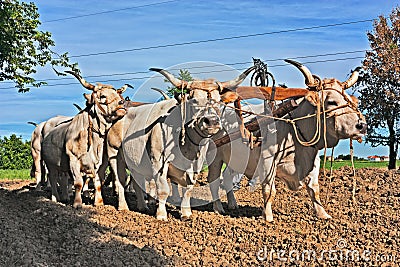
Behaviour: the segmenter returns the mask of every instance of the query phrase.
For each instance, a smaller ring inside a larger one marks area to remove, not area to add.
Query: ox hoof
[[[228,209],[231,210],[238,210],[238,206],[236,203],[233,205],[228,205]]]
[[[104,206],[104,204],[103,200],[99,201],[96,201],[94,204],[94,206]]]
[[[127,205],[128,204],[123,204],[125,205],[118,205],[118,210],[121,211],[129,211],[129,209]]]
[[[82,196],[86,198],[90,198],[90,192],[87,190],[85,190],[82,195]]]
[[[75,209],[81,209],[82,207],[82,203],[74,203],[73,206]]]
[[[215,212],[219,214],[225,214],[225,210],[223,209],[222,204],[220,201],[216,201],[215,203],[214,201],[213,208],[214,212]]]
[[[320,219],[328,220],[333,218],[328,214],[326,213],[324,214],[320,214],[316,216]]]
[[[271,214],[272,215],[267,214],[263,214],[263,217],[265,221],[270,223],[273,222],[273,215]]]
[[[165,215],[157,215],[156,218],[157,220],[162,221],[167,221],[167,216]]]
[[[139,212],[143,213],[148,214],[150,213],[150,209],[146,206],[144,207],[138,207]]]
[[[181,221],[191,221],[192,217],[191,216],[183,215],[181,217]]]

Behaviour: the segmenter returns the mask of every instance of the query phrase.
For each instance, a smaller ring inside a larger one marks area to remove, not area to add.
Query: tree
[[[188,81],[193,81],[193,77],[192,77],[190,72],[188,70],[184,70],[180,69],[179,71],[178,78],[185,81],[190,82]],[[176,93],[180,94],[181,92],[181,88],[177,88],[173,86],[168,86],[167,93],[170,97],[173,97]],[[164,81],[168,83],[170,83],[169,82],[166,78]]]
[[[70,64],[67,52],[61,55],[57,54],[50,49],[55,43],[51,38],[51,33],[37,30],[40,25],[38,10],[34,3],[26,3],[15,0],[2,0],[0,3],[0,81],[13,81],[19,92],[25,92],[29,91],[29,86],[39,87],[46,82],[36,81],[31,75],[35,73],[38,66],[44,66],[48,63],[58,66],[69,67],[75,70],[76,64]]]
[[[367,36],[370,44],[371,50],[366,52],[365,58],[363,62],[364,68],[359,84],[362,87],[358,90],[361,94],[360,99],[360,109],[367,114],[366,118],[368,125],[368,134],[365,140],[373,146],[377,146],[381,145],[389,147],[389,163],[388,168],[392,169],[396,168],[396,160],[400,138],[400,63],[400,10],[397,6],[392,11],[388,19],[381,15],[373,24],[374,28],[372,32],[368,32]]]
[[[22,141],[22,137],[17,137],[14,133],[9,137],[5,137],[2,139],[0,139],[0,169],[27,169],[31,167],[32,163],[32,159],[30,149],[30,141]]]

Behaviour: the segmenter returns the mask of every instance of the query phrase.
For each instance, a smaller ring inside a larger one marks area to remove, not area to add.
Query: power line
[[[43,21],[43,23],[48,23],[61,21],[75,19],[79,18],[92,16],[99,15],[116,12],[128,10],[133,9],[146,7],[164,4],[173,2],[177,2],[179,0],[169,0],[167,1],[159,2],[148,4],[137,6],[123,8],[105,11],[87,14],[74,16],[56,19],[51,20]]]
[[[102,52],[91,53],[78,55],[73,55],[69,58],[75,58],[104,55],[129,52],[146,50],[163,48],[179,46],[198,44],[212,42],[231,40],[268,35],[293,32],[308,30],[347,25],[362,23],[368,22],[372,22],[374,19],[367,19],[365,20],[353,21],[315,26],[314,26],[276,31],[243,35],[218,38],[202,40],[177,43],[168,44],[152,46],[143,47],[127,49],[110,51]]]
[[[344,58],[330,59],[302,62],[302,64],[311,64],[322,63],[339,61],[343,61],[357,59],[362,59],[365,57],[348,57]],[[153,78],[157,78],[154,76],[145,76],[143,77],[131,77],[123,79],[113,79],[104,81],[100,81],[101,83],[118,82],[130,80],[141,80]],[[240,69],[224,70],[213,70],[209,71],[191,72],[191,74],[196,75],[200,74],[217,73],[225,72],[230,71],[243,71],[248,68],[238,68]],[[51,87],[56,86],[60,86],[75,85],[78,83],[74,82],[69,83],[49,84],[43,86]],[[281,67],[286,66],[289,64],[287,63],[283,63],[281,64],[270,65],[267,67]],[[6,88],[0,88],[0,90],[4,90],[15,89],[15,87],[10,87]],[[191,69],[198,68],[202,68],[200,67],[194,67]],[[148,73],[152,73],[150,72],[145,72]],[[74,79],[72,78],[67,78],[70,79]],[[214,66],[218,66],[220,65],[216,65]],[[139,72],[142,73],[144,72]]]
[[[296,57],[292,57],[292,59],[301,59],[317,57],[333,56],[358,53],[365,52],[368,50],[357,50],[353,51],[348,51],[331,53],[312,55],[300,56]],[[152,73],[149,71],[138,71],[136,72],[131,72],[117,73],[97,75],[91,75],[85,76],[85,79],[92,78],[106,77],[119,76],[132,75],[141,74],[145,74]],[[43,81],[50,81],[71,80],[75,80],[75,78],[69,77],[63,78],[51,78],[39,80],[38,82]],[[222,65],[231,66],[243,65],[248,64],[253,64],[252,60],[246,62],[226,63]],[[191,67],[191,69],[200,69],[204,68],[217,67],[222,64],[212,64],[208,65]],[[274,59],[265,59],[264,61],[267,65],[271,62],[282,61],[286,58],[276,58]],[[176,70],[180,70],[180,68],[171,68],[167,70],[175,71]],[[6,83],[13,83],[11,82],[3,82]]]

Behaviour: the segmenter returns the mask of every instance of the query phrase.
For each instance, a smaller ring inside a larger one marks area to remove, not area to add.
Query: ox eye
[[[328,105],[337,106],[338,106],[338,103],[335,101],[327,101]]]

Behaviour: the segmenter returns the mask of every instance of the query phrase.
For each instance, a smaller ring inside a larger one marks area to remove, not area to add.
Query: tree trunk
[[[396,134],[394,129],[394,125],[393,123],[389,123],[388,125],[389,131],[389,162],[388,169],[395,169],[396,167],[397,149]]]

